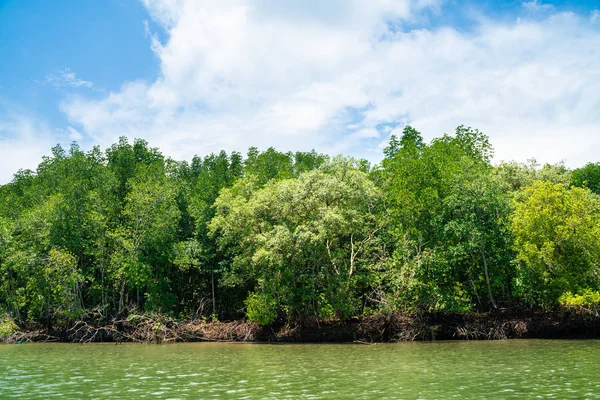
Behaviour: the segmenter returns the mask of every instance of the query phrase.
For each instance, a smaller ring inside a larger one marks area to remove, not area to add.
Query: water
[[[491,342],[448,342],[363,345],[312,345],[223,344],[201,343],[160,345],[115,344],[29,344],[0,346],[0,398],[150,398],[303,399],[333,398],[348,399],[469,399],[507,399],[546,398],[567,399],[600,398],[600,341],[556,341],[523,340]]]

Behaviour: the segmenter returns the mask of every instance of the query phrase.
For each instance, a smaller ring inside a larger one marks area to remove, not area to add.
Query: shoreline
[[[431,314],[412,315],[397,313],[390,313],[348,320],[310,321],[293,324],[280,324],[262,327],[255,323],[242,321],[223,322],[193,321],[176,321],[164,316],[142,316],[101,324],[88,321],[79,321],[58,326],[42,327],[35,325],[24,326],[17,332],[0,337],[0,343],[53,342],[89,343],[94,342],[120,343],[125,342],[152,343],[191,342],[299,343],[388,343],[406,341],[465,340],[544,339],[585,339],[600,338],[600,317],[593,314],[570,311],[526,313],[510,313],[501,311],[494,313]]]

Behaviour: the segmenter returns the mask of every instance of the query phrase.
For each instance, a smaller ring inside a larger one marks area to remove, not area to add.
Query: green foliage
[[[274,322],[277,318],[277,300],[265,293],[258,293],[250,292],[245,302],[247,309],[246,315],[249,321],[254,322],[262,326],[268,325]]]
[[[136,325],[142,322],[144,318],[144,315],[139,314],[135,313],[131,313],[127,316],[126,321],[129,323],[133,325]]]
[[[537,181],[531,186],[525,189],[521,200],[516,202],[512,223],[517,251],[518,275],[516,282],[516,288],[525,301],[543,307],[553,307],[563,292],[575,292],[584,287],[598,287],[598,276],[600,264],[600,200],[587,189],[576,188],[568,189],[564,185]]]
[[[584,309],[591,311],[597,311],[600,307],[600,292],[588,288],[583,290],[580,294],[574,294],[571,292],[567,292],[561,295],[559,299],[560,305],[564,307],[569,309],[573,309],[577,310]]]
[[[502,181],[506,183],[506,188],[512,195],[519,195],[523,189],[531,185],[536,181],[545,181],[565,186],[569,186],[572,179],[570,171],[562,163],[554,164],[547,164],[540,166],[535,159],[530,159],[527,164],[512,162],[503,162],[495,169],[495,173]]]
[[[5,314],[1,317],[0,322],[0,338],[9,336],[17,332],[19,332],[19,328],[11,317]]]
[[[580,187],[586,187],[596,194],[600,194],[600,163],[587,163],[584,167],[573,170],[571,183],[575,186]]]
[[[425,146],[415,129],[407,127],[402,138],[393,146],[397,147],[384,162],[383,183],[392,220],[392,227],[389,238],[393,259],[383,291],[389,297],[400,299],[397,307],[434,311],[464,311],[476,304],[482,308],[497,307],[496,297],[506,297],[511,271],[508,267],[511,257],[508,218],[511,211],[509,199],[505,194],[504,183],[493,175],[490,160],[493,153],[487,137],[478,131],[460,126],[453,136],[446,135]],[[394,302],[384,298],[385,303],[390,305]]]
[[[83,277],[77,267],[77,259],[67,251],[60,249],[54,248],[49,251],[47,260],[43,269],[43,280],[48,283],[47,306],[52,309],[55,316],[61,316],[70,319],[76,318],[80,313],[82,309],[81,298],[81,285],[83,282]]]
[[[265,326],[278,320],[344,319],[367,314],[404,310],[419,312],[487,311],[495,308],[526,305],[544,309],[579,304],[588,308],[600,284],[600,237],[599,162],[571,171],[562,164],[503,163],[496,167],[491,164],[493,150],[486,135],[477,130],[460,125],[452,135],[444,135],[426,143],[418,131],[406,125],[400,137],[392,136],[381,163],[373,168],[368,161],[309,152],[283,152],[250,148],[247,154],[221,152],[193,158],[190,163],[171,160],[143,140],[122,138],[104,152],[97,147],[85,152],[75,142],[67,149],[56,145],[34,170],[19,170],[10,183],[0,186],[0,307],[13,322],[68,323],[93,309],[104,320],[153,313],[181,317],[230,320],[241,317],[244,309],[248,319]]]
[[[251,291],[260,290],[276,299],[279,305],[287,311],[287,318],[322,317],[333,312],[341,318],[350,317],[358,311],[355,297],[363,288],[367,272],[378,246],[377,233],[385,226],[385,219],[377,214],[382,204],[381,195],[365,173],[357,169],[355,160],[338,158],[324,169],[300,174],[297,179],[273,180],[261,188],[253,178],[240,180],[233,188],[223,191],[215,203],[216,215],[210,224],[212,234],[218,238],[219,247],[232,255],[232,263],[225,279],[230,286],[247,285]]]

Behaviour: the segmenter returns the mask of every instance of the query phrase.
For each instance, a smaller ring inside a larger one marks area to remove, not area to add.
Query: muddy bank
[[[44,327],[36,326],[21,326],[19,331],[0,338],[4,343],[43,342],[128,342],[155,343],[209,341],[254,342],[389,342],[423,340],[496,340],[520,338],[600,338],[600,316],[570,312],[540,313],[518,313],[498,312],[494,313],[444,314],[431,314],[411,315],[391,313],[345,321],[306,321],[302,323],[277,325],[262,327],[254,323],[239,321],[230,322],[178,321],[162,316],[138,316],[103,324],[93,321],[78,321],[68,325]]]

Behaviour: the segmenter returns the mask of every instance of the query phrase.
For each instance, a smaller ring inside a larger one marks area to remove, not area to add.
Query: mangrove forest
[[[109,324],[115,321],[139,321],[158,315],[178,321],[245,321],[260,327],[358,319],[394,315],[459,315],[510,312],[544,313],[565,310],[597,316],[600,292],[600,162],[572,170],[563,164],[539,165],[536,161],[492,163],[493,149],[486,135],[464,125],[427,143],[419,132],[407,125],[400,137],[392,136],[380,163],[374,166],[364,159],[307,152],[283,152],[250,148],[245,156],[237,152],[212,154],[187,161],[174,161],[140,138],[131,142],[124,137],[104,151],[97,146],[86,152],[73,142],[68,150],[57,145],[35,170],[18,170],[11,182],[0,187],[0,335],[7,335],[24,327],[74,326],[81,321]]]

